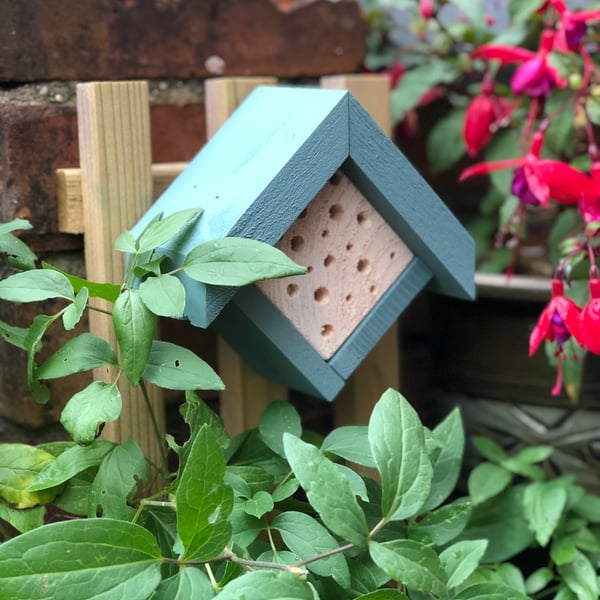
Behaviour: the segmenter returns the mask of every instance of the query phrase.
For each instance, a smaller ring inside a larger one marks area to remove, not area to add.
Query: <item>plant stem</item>
[[[309,564],[336,554],[341,553],[354,547],[354,544],[348,543],[347,545],[341,546],[337,548],[326,551],[320,554],[301,561],[293,564],[293,566],[297,567],[301,567],[305,565]]]
[[[168,477],[168,457],[163,443],[162,436],[150,399],[147,389],[143,380],[140,380],[139,385],[148,411],[150,415],[151,421],[161,454],[163,465],[162,465],[165,477]]]

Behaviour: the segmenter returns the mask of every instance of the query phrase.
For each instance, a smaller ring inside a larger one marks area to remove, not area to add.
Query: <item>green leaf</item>
[[[69,300],[74,300],[75,294],[72,285],[64,275],[55,271],[50,271],[42,269],[35,269],[14,274],[0,281],[0,299],[19,303],[40,301],[55,298],[63,298]]]
[[[319,514],[324,524],[334,533],[346,539],[357,546],[364,546],[367,540],[368,530],[365,515],[358,504],[347,480],[338,470],[334,464],[317,448],[286,432],[283,439],[286,457],[296,477],[305,491],[309,501],[313,507]]]
[[[528,446],[520,451],[516,458],[517,461],[527,464],[533,464],[541,462],[550,457],[554,450],[553,446],[541,445],[539,446]]]
[[[185,557],[191,560],[209,560],[220,554],[232,535],[232,528],[229,518],[233,508],[233,493],[231,488],[224,483],[225,463],[222,451],[210,429],[205,424],[198,434],[193,443],[188,460],[180,476],[176,493],[177,513],[177,528],[185,550]]]
[[[486,14],[484,7],[484,3],[479,0],[478,1],[470,0],[452,0],[453,4],[459,8],[464,13],[475,29],[479,37],[480,36],[487,31]]]
[[[572,562],[574,560],[577,548],[576,547],[575,542],[572,536],[561,537],[557,536],[552,541],[550,549],[550,556],[552,560],[558,566]]]
[[[375,469],[376,464],[373,458],[368,438],[368,426],[360,425],[354,426],[345,426],[339,427],[330,432],[325,438],[320,449],[324,452],[335,455],[360,465]]]
[[[246,513],[257,518],[261,518],[264,515],[272,511],[274,507],[274,502],[271,494],[265,491],[257,491],[252,497],[252,498],[245,502],[244,509]]]
[[[0,545],[0,588],[3,598],[14,600],[80,600],[98,598],[126,598],[130,600],[146,600],[160,582],[160,556],[155,540],[147,530],[135,524],[107,519],[84,519],[54,523],[23,534]],[[92,585],[91,574],[95,574]]]
[[[28,508],[47,503],[52,501],[58,492],[57,488],[48,489],[40,491],[30,491],[29,486],[38,474],[50,463],[54,460],[54,456],[36,447],[17,443],[5,443],[0,445],[0,497],[6,502],[19,509]]]
[[[121,353],[122,368],[128,380],[132,386],[137,385],[148,363],[153,342],[153,338],[158,318],[146,306],[142,300],[139,290],[125,290],[116,300],[112,314],[115,333]]]
[[[242,503],[236,503],[230,517],[230,521],[233,529],[232,540],[235,545],[245,549],[253,542],[264,529],[264,525],[263,521],[249,515],[244,511]]]
[[[176,508],[175,503],[165,503],[156,504],[145,504],[136,522],[144,527],[152,533],[158,544],[162,555],[166,558],[177,558],[176,547],[180,542],[177,531],[176,514]],[[182,565],[172,565],[176,569],[172,571],[167,568],[163,574],[164,577],[175,573]]]
[[[422,96],[432,88],[443,83],[452,83],[461,73],[446,61],[433,59],[412,69],[404,74],[395,90],[391,92],[390,97],[393,121],[397,122],[402,120],[408,112],[417,106]]]
[[[589,494],[584,494],[576,503],[573,507],[573,510],[579,515],[591,523],[600,523],[600,497]]]
[[[28,329],[10,325],[1,321],[0,322],[0,334],[4,340],[12,345],[26,351],[25,341],[28,333]]]
[[[67,481],[62,487],[62,492],[53,500],[52,504],[64,511],[73,515],[88,516],[88,508],[93,482],[97,469],[91,468],[76,475]]]
[[[88,446],[83,446],[75,445],[66,450],[43,468],[31,483],[29,487],[29,491],[37,491],[57,486],[65,482],[81,472],[93,466],[99,465],[107,454],[114,449],[115,444],[111,442],[98,439]]]
[[[96,368],[103,365],[118,366],[118,360],[115,352],[111,345],[103,339],[90,333],[83,333],[67,342],[37,369],[35,375],[40,379],[53,379]]]
[[[190,350],[169,342],[154,340],[151,345],[151,351],[147,359],[147,363],[142,375],[143,379],[166,389],[181,390],[193,390],[197,389],[212,390],[224,390],[224,384],[211,367]]]
[[[9,264],[14,268],[22,270],[30,270],[35,269],[35,262],[38,258],[33,251],[20,239],[14,235],[3,230],[0,233],[0,252],[7,254]]]
[[[502,583],[489,582],[491,583],[480,583],[467,587],[454,596],[454,600],[530,600],[528,597]]]
[[[559,573],[570,590],[577,596],[578,600],[597,600],[599,594],[598,581],[595,568],[587,557],[581,551],[576,551],[575,556],[572,562],[558,566]]]
[[[534,482],[527,486],[524,497],[524,511],[529,523],[529,527],[534,531],[538,543],[542,546],[547,545],[561,518],[567,502],[567,492],[556,480],[549,482]]]
[[[174,213],[166,217],[152,220],[139,236],[136,243],[136,252],[141,253],[151,251],[166,243],[188,225],[192,223],[202,214],[203,209],[185,209]]]
[[[470,500],[458,500],[453,503],[442,507],[428,514],[422,519],[414,523],[409,524],[408,531],[408,538],[427,545],[443,546],[455,538],[463,531],[466,526],[471,514],[472,506]]]
[[[27,532],[43,525],[44,522],[45,510],[44,506],[37,506],[29,508],[16,509],[8,506],[0,501],[0,519],[5,521],[21,533]]]
[[[437,120],[435,124],[432,128],[427,138],[426,148],[429,165],[432,173],[439,173],[448,169],[460,160],[466,154],[466,148],[463,138],[463,126],[465,115],[465,110],[453,110],[446,116]]]
[[[147,475],[146,460],[138,444],[131,439],[123,443],[115,446],[113,450],[104,457],[93,483],[90,498],[89,516],[94,516],[100,511],[104,517],[128,520],[132,517],[134,511],[128,505],[128,501],[136,489],[138,480],[146,479]]]
[[[389,389],[382,396],[373,409],[368,428],[368,433],[371,450],[382,479],[382,510],[384,519],[390,519],[401,505],[404,496],[418,478],[422,459],[425,454],[424,430],[417,414],[407,401],[396,391]],[[404,515],[405,518],[413,515]]]
[[[74,441],[80,444],[91,444],[99,434],[99,426],[106,422],[114,421],[120,416],[122,405],[121,395],[116,384],[109,384],[99,381],[95,381],[73,396],[66,404],[61,414],[60,422],[70,434]]]
[[[76,295],[75,299],[71,305],[69,305],[63,314],[62,318],[64,327],[67,330],[72,330],[80,320],[87,305],[89,294],[87,287],[83,287]]]
[[[219,600],[314,600],[313,592],[305,580],[289,572],[269,570],[257,570],[245,574],[235,579],[225,586],[219,594]]]
[[[339,548],[340,544],[318,521],[304,513],[289,511],[278,515],[270,527],[279,531],[286,546],[302,560],[308,559]],[[307,564],[308,569],[315,574],[325,577],[331,576],[341,587],[348,588],[350,584],[350,572],[344,554],[338,553]]]
[[[447,596],[447,576],[437,554],[431,548],[411,540],[398,540],[390,542],[380,543],[370,540],[369,545],[369,553],[375,564],[394,580],[405,585],[408,589],[440,597]]]
[[[459,409],[453,409],[446,417],[432,432],[433,439],[441,444],[441,452],[432,460],[433,474],[430,493],[428,498],[421,510],[426,511],[434,509],[446,500],[455,487],[461,471],[465,440],[462,420]]]
[[[489,462],[484,462],[476,466],[471,472],[468,479],[468,489],[474,505],[480,504],[485,501],[501,493],[509,484],[512,480],[512,473],[503,467]]]
[[[179,318],[183,316],[185,307],[185,300],[186,296],[184,287],[180,280],[174,275],[164,274],[157,277],[150,277],[141,283],[139,288],[142,300],[148,309],[156,315],[173,318]]]
[[[334,463],[337,469],[347,480],[350,486],[350,488],[353,494],[365,502],[369,501],[366,485],[364,479],[353,469],[345,465]]]
[[[472,540],[458,542],[445,549],[439,556],[443,567],[448,577],[448,588],[451,589],[456,587],[463,583],[475,570],[479,565],[488,544],[487,540]]]
[[[276,278],[307,273],[307,269],[297,264],[276,248],[268,244],[250,239],[230,237],[218,239],[202,243],[191,250],[184,260],[182,268],[189,277],[197,281],[212,285],[235,286],[243,286],[263,279]]]
[[[497,463],[501,463],[509,458],[505,450],[496,442],[490,438],[477,435],[471,436],[472,443],[480,454],[489,461]]]
[[[119,235],[115,241],[115,249],[121,252],[134,254],[137,253],[136,239],[133,233],[128,230],[123,230]]]
[[[541,7],[545,0],[512,0],[509,5],[509,13],[512,20],[518,23],[524,23],[530,20],[533,14]]]
[[[515,565],[509,562],[507,562],[497,566],[496,573],[510,588],[514,589],[523,594],[526,594],[525,585],[525,581],[521,570]]]
[[[5,234],[13,232],[19,230],[31,230],[33,226],[31,224],[27,219],[16,218],[8,222],[0,223],[0,234]]]
[[[279,485],[272,493],[273,500],[276,502],[280,502],[290,497],[296,492],[299,487],[299,482],[295,478],[291,478]]]
[[[89,296],[104,299],[112,303],[116,301],[121,291],[121,286],[116,284],[108,283],[98,283],[66,273],[56,267],[44,262],[42,265],[43,269],[51,270],[60,273],[69,280],[75,292],[80,292],[85,286],[88,290]]]
[[[484,558],[484,562],[502,562],[517,554],[529,546],[534,538],[534,534],[529,529],[527,520],[523,513],[523,500],[525,485],[516,485],[510,487],[501,494],[490,499],[474,507],[472,515],[467,527],[460,537],[461,541],[467,539],[474,540],[487,539],[489,543]]]
[[[39,382],[35,376],[36,363],[35,362],[35,357],[42,347],[42,339],[47,330],[54,322],[55,318],[47,315],[37,315],[34,319],[25,337],[24,343],[27,354],[27,384],[36,402],[43,404],[47,402],[49,398],[49,391],[43,384]]]
[[[162,581],[154,593],[149,600],[189,600],[194,599],[203,600],[212,598],[216,595],[207,575],[197,567],[188,567],[183,565],[179,570],[176,575]]]
[[[300,437],[302,433],[302,425],[298,413],[291,403],[284,401],[271,402],[260,417],[259,426],[259,430],[263,440],[268,447],[279,455],[285,458],[285,453],[283,445],[283,435],[287,432],[296,437]]]
[[[532,595],[544,589],[554,578],[554,574],[551,568],[545,567],[541,567],[529,575],[525,581],[526,593]]]
[[[358,596],[355,600],[410,600],[407,596],[398,590],[388,589],[383,590],[379,590]]]

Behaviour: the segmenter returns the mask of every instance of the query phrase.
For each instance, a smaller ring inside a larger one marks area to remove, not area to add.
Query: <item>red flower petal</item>
[[[503,63],[522,62],[529,60],[535,57],[536,53],[530,50],[518,47],[490,44],[483,44],[473,51],[470,55],[474,58],[483,58],[489,60],[498,60]]]
[[[522,166],[525,159],[523,156],[518,158],[508,159],[498,161],[484,162],[478,163],[467,168],[460,175],[459,180],[462,181],[470,177],[478,175],[486,174],[490,172],[506,168],[510,168]]]
[[[583,345],[589,349],[593,354],[600,354],[600,298],[592,298],[584,308],[581,313],[581,333]]]
[[[575,204],[584,199],[596,198],[596,187],[593,182],[588,176],[567,164],[560,161],[546,159],[542,159],[530,165],[536,176],[548,186],[550,197],[564,204]]]

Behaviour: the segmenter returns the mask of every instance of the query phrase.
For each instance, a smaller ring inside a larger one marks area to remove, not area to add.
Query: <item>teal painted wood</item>
[[[431,281],[433,274],[426,263],[418,257],[414,257],[405,270],[387,291],[347,339],[337,352],[329,359],[328,364],[344,379],[348,379],[385,333],[405,310],[426,285]]]
[[[445,294],[462,298],[473,299],[475,295],[474,275],[475,271],[474,241],[437,195],[387,136],[375,126],[371,118],[354,98],[349,97],[350,130],[349,151],[350,160],[345,164],[343,170],[415,254],[425,261],[433,272],[432,289]]]
[[[247,237],[274,244],[288,228],[348,155],[348,91],[264,86],[254,91],[136,225],[133,233],[137,233],[160,212],[166,215],[181,209],[200,207],[205,211],[196,225],[174,243],[161,248],[175,266],[180,265],[188,251],[199,243],[225,236]],[[182,274],[182,280],[190,297],[185,313],[194,325],[207,327],[232,297],[236,290],[207,286],[193,281]]]
[[[215,321],[214,326],[218,332],[240,355],[244,361],[259,374],[268,379],[313,396],[333,400],[344,386],[345,381],[328,365],[280,312],[274,309],[269,300],[254,286],[242,288],[235,297],[224,309]]]

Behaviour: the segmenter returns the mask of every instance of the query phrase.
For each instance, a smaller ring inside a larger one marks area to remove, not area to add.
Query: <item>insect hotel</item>
[[[188,298],[185,315],[196,327],[214,327],[247,364],[265,378],[313,396],[333,401],[355,369],[423,288],[462,298],[474,297],[474,248],[472,239],[409,162],[348,91],[311,88],[266,86],[256,88],[146,213],[133,231],[140,230],[157,214],[197,207],[205,209],[200,219],[175,242],[160,249],[176,267],[195,244],[226,236],[250,238],[275,245],[291,258],[309,269],[306,275],[266,281],[239,290],[198,283],[181,274]]]

